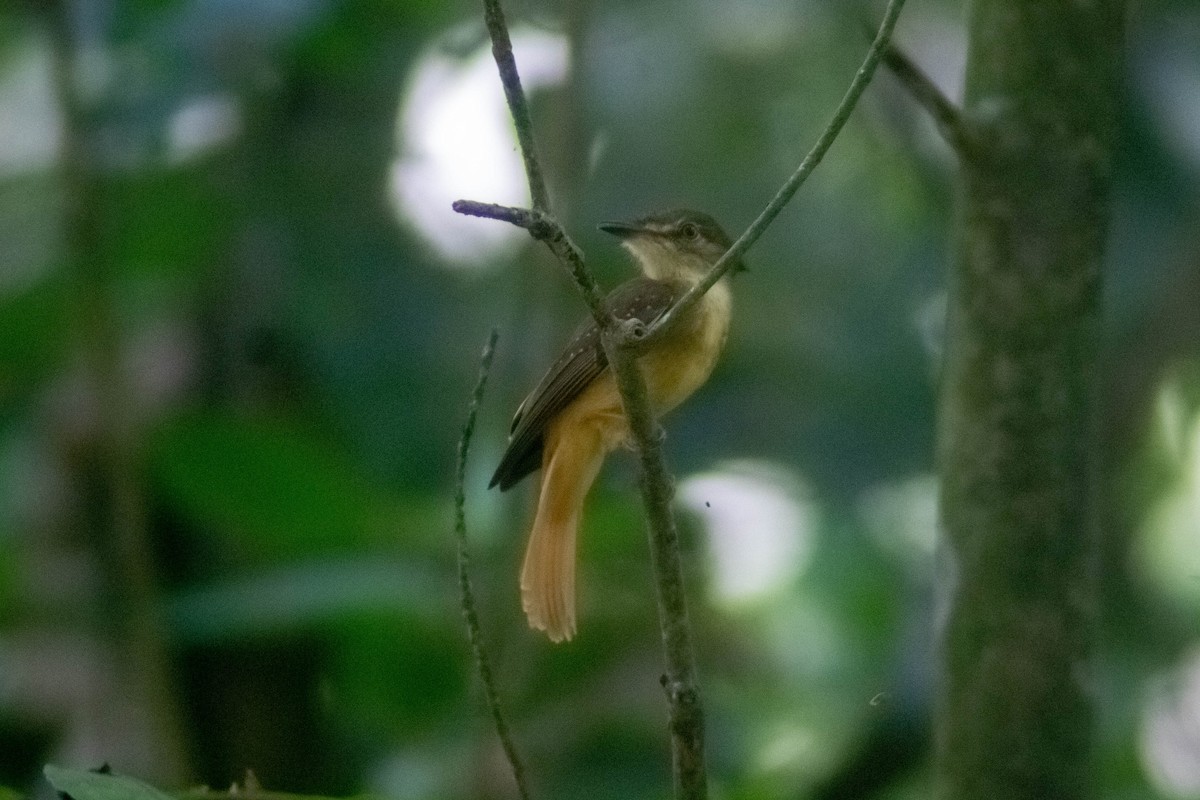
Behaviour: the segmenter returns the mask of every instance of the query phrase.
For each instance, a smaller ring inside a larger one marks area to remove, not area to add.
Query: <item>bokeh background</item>
[[[111,766],[167,787],[230,784],[251,768],[267,789],[404,798],[513,798],[513,786],[483,707],[458,608],[450,502],[454,452],[483,342],[494,325],[502,335],[468,470],[468,522],[485,638],[538,797],[662,798],[671,784],[656,616],[631,460],[614,457],[591,499],[581,547],[581,633],[574,643],[553,647],[525,627],[515,581],[530,511],[530,488],[485,492],[514,408],[584,312],[564,271],[517,230],[451,213],[454,198],[524,204],[523,178],[476,2],[454,0],[25,0],[0,4],[0,787],[39,794],[41,765]],[[726,355],[709,385],[667,421],[669,462],[676,468],[715,794],[725,798],[927,797],[938,595],[934,435],[946,268],[952,249],[955,163],[898,83],[881,74],[820,169],[754,250],[734,286],[737,314]],[[1098,698],[1098,784],[1102,798],[1200,798],[1200,46],[1200,3],[1150,0],[1131,3],[1123,121],[1105,298],[1104,369],[1095,428],[1097,543],[1104,570],[1102,643],[1089,677]],[[594,225],[680,204],[709,210],[737,233],[757,214],[824,126],[867,47],[862,25],[881,9],[826,0],[519,2],[506,4],[555,204],[607,287],[631,274],[628,259]],[[952,97],[966,59],[963,3],[910,0],[897,39]]]

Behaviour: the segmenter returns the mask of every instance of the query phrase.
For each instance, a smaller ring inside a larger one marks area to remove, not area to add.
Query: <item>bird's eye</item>
[[[699,238],[700,232],[698,226],[690,222],[682,224],[679,230],[682,236],[687,239],[692,240]]]

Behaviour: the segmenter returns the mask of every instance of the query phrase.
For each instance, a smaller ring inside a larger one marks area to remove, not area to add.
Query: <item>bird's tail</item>
[[[577,533],[585,498],[601,467],[608,449],[604,432],[587,423],[560,427],[548,436],[544,452],[542,481],[535,518],[526,551],[520,581],[523,607],[531,627],[545,632],[551,642],[570,640],[576,632],[575,587]]]

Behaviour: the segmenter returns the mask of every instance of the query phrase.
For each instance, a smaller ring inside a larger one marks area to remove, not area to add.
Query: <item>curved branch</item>
[[[455,530],[457,542],[457,562],[461,607],[470,642],[493,722],[522,800],[530,800],[523,765],[503,712],[487,652],[483,644],[470,576],[465,517],[465,482],[466,462],[478,412],[486,384],[498,336],[497,330],[493,329],[481,355],[478,379],[471,396],[467,417],[458,446],[455,479]]]

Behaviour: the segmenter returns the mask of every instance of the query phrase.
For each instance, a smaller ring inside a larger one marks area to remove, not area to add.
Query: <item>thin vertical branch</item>
[[[663,434],[648,403],[645,382],[632,354],[605,336],[605,346],[616,377],[624,408],[637,449],[641,471],[640,487],[646,510],[661,633],[667,669],[661,680],[668,700],[676,796],[688,800],[701,800],[707,796],[704,716],[696,674],[684,576],[677,528],[671,504],[674,493],[674,480],[667,469],[661,445]]]
[[[601,330],[610,330],[613,324],[611,315],[604,309],[602,296],[595,281],[583,261],[582,253],[551,213],[549,197],[536,149],[527,101],[521,83],[505,18],[499,0],[483,0],[486,26],[492,43],[492,50],[516,132],[524,164],[531,196],[532,212],[529,224],[522,224],[534,238],[545,242],[562,263],[568,266]],[[461,213],[476,213],[460,210],[461,200],[454,207]]]
[[[492,44],[492,50],[516,131],[524,163],[533,209],[547,214],[550,210],[549,196],[535,147],[532,121],[513,53],[511,39],[499,0],[484,0],[485,22]]]
[[[652,555],[659,603],[661,628],[668,665],[663,685],[668,695],[677,795],[684,798],[704,798],[707,792],[704,752],[704,719],[697,681],[677,529],[670,503],[673,496],[673,481],[666,468],[661,446],[662,434],[647,401],[644,382],[629,349],[606,334],[605,342],[637,448],[642,470],[641,488],[650,526]],[[832,119],[804,160],[751,226],[742,235],[702,281],[690,289],[654,327],[637,337],[639,346],[687,311],[764,232],[823,158],[844,125],[872,77],[893,30],[904,0],[890,0],[878,35]]]
[[[646,388],[634,353],[621,343],[635,337],[607,312],[595,282],[578,251],[548,208],[537,205],[547,197],[533,144],[532,129],[505,22],[497,0],[484,0],[486,20],[501,78],[522,149],[534,205],[529,217],[517,223],[521,211],[460,201],[454,205],[456,212],[503,218],[527,228],[535,238],[545,241],[571,272],[600,329],[642,465],[642,491],[646,506],[666,662],[664,685],[667,691],[676,793],[681,800],[702,800],[708,795],[704,753],[703,718],[695,672],[678,539],[670,503],[672,482],[663,463],[660,445],[661,433],[650,408]]]
[[[465,516],[465,482],[466,464],[479,406],[482,400],[498,336],[497,330],[493,329],[482,353],[477,382],[472,393],[466,421],[458,446],[454,496],[455,516],[455,530],[457,541],[457,562],[461,607],[486,699],[498,737],[511,768],[521,800],[530,800],[523,763],[519,755],[503,712],[487,652],[484,646],[470,577]]]

